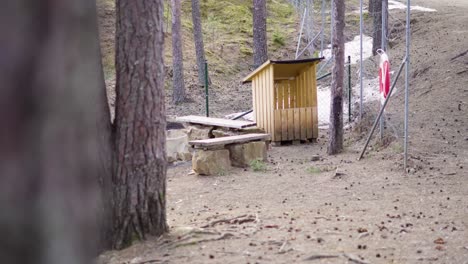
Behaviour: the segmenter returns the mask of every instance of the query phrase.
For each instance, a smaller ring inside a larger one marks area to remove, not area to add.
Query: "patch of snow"
[[[359,61],[360,57],[360,36],[356,36],[352,41],[345,43],[345,60],[347,60],[347,56],[351,56],[351,64],[355,64]],[[363,60],[370,58],[372,55],[372,37],[367,36],[363,34]],[[331,53],[332,53],[331,49],[326,49],[323,51],[323,55],[325,58],[325,60],[327,60],[331,57]]]
[[[388,6],[389,10],[398,9],[407,9],[407,5],[403,3],[393,0],[388,0]],[[433,12],[437,12],[437,10],[435,9],[418,6],[411,6],[411,10],[414,11]]]

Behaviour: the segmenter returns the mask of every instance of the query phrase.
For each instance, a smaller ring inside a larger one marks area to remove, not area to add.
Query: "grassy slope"
[[[201,5],[203,29],[206,53],[211,68],[215,70],[215,83],[217,78],[229,79],[231,75],[245,70],[245,66],[251,64],[252,46],[252,21],[251,0],[201,0]],[[296,16],[293,12],[293,8],[284,0],[268,0],[268,27],[269,49],[272,56],[278,56],[277,51],[281,49],[287,40],[296,29]],[[103,62],[107,79],[112,78],[115,72],[114,65],[113,41],[114,37],[114,15],[115,5],[113,0],[97,0],[100,20],[101,39],[103,54]],[[190,1],[184,0],[182,4],[183,47],[186,77],[190,81],[195,73],[195,54],[193,38]],[[171,65],[171,19],[170,8],[165,1],[164,17],[165,17],[164,29],[166,33],[165,46],[165,65]]]
[[[218,116],[223,114],[250,109],[251,105],[250,86],[242,86],[239,81],[252,70],[252,0],[200,0],[206,56],[209,64],[209,72],[212,83],[210,89],[211,113]],[[171,115],[196,114],[204,114],[204,90],[197,85],[197,75],[191,16],[191,5],[189,0],[182,0],[182,21],[184,64],[184,76],[189,102],[176,106],[170,102],[172,91],[172,81],[170,76],[172,65],[171,28],[171,13],[168,5],[169,1],[165,1],[164,17],[167,112]],[[268,49],[270,59],[293,59],[298,35],[300,15],[296,13],[287,0],[267,0],[268,15],[267,19]],[[97,0],[100,23],[101,43],[103,54],[103,63],[108,85],[108,93],[112,105],[115,97],[114,88],[115,73],[114,64],[115,0]],[[359,18],[357,12],[357,0],[350,0],[347,4],[347,22],[346,37],[348,41],[358,33]],[[327,2],[327,13],[325,30],[326,40],[329,40],[329,7]],[[319,31],[320,17],[316,17],[315,31]],[[320,6],[316,5],[316,13],[320,14]]]

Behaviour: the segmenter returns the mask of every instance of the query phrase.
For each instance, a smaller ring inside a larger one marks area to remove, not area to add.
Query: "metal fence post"
[[[406,53],[405,76],[405,107],[404,138],[404,166],[405,170],[407,169],[408,151],[408,130],[409,124],[408,120],[409,110],[409,95],[410,61],[410,45],[411,35],[410,26],[411,6],[410,4],[411,0],[407,0],[406,23]]]
[[[348,56],[348,122],[351,123],[351,95],[352,91],[351,76],[351,56]]]
[[[209,117],[209,98],[208,87],[209,83],[208,68],[208,64],[206,60],[205,61],[205,94],[206,112],[206,116]]]
[[[363,72],[363,0],[360,0],[360,68],[359,72],[360,90],[360,99],[359,120],[362,120],[363,109],[363,80],[362,76]]]

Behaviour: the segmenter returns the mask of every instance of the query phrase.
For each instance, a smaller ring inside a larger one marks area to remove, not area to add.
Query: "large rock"
[[[230,153],[232,165],[238,167],[249,167],[252,161],[257,160],[267,161],[267,150],[266,143],[262,141],[263,142],[253,142],[242,144],[237,144],[229,146],[228,147]]]
[[[194,125],[192,125],[187,128],[187,133],[189,141],[196,140],[212,138],[211,130],[214,128],[210,127]]]
[[[231,167],[231,163],[230,159],[229,150],[225,149],[219,150],[199,150],[193,155],[192,162],[192,167],[195,172],[200,175],[220,175],[226,173]]]
[[[225,137],[230,136],[238,135],[238,133],[235,133],[231,131],[221,130],[223,129],[216,129],[218,130],[213,130],[212,133],[215,138]]]
[[[175,162],[182,157],[186,157],[190,155],[188,143],[188,137],[185,130],[167,130],[166,133],[166,147],[167,159],[169,163]]]

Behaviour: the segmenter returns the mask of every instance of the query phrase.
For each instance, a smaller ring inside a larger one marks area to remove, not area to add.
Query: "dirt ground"
[[[411,3],[437,9],[436,13],[415,12],[412,17],[412,49],[410,109],[409,173],[403,171],[402,139],[393,140],[386,148],[373,146],[361,161],[356,160],[363,145],[363,133],[357,133],[358,128],[346,131],[345,153],[335,156],[327,156],[326,131],[320,131],[321,136],[317,143],[292,146],[271,147],[265,171],[235,168],[224,175],[207,177],[190,175],[191,163],[182,163],[169,169],[167,194],[168,220],[171,230],[167,236],[150,239],[119,252],[106,252],[100,259],[104,263],[355,263],[468,263],[468,54],[460,55],[468,50],[468,1],[462,0],[441,1],[435,0],[418,0]],[[402,115],[404,94],[401,87],[389,107],[390,117]],[[396,62],[403,58],[404,41],[400,41],[391,48]],[[404,20],[404,10],[394,16]],[[401,121],[396,125],[401,130]]]

